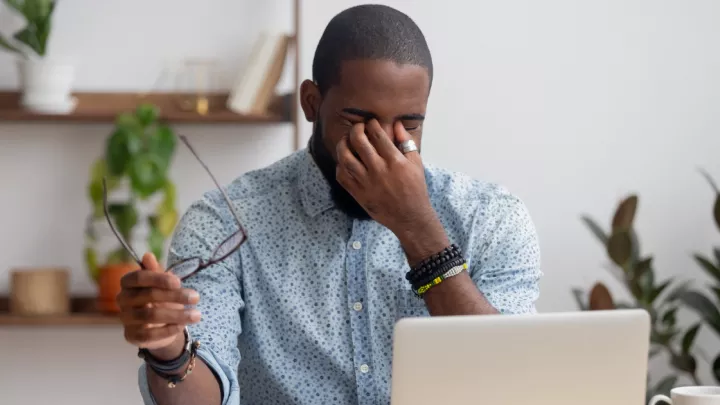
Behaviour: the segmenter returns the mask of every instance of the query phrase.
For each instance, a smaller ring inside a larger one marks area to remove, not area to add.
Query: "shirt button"
[[[353,308],[354,310],[359,312],[360,311],[363,309],[363,306],[361,302],[357,302],[353,304]]]
[[[352,244],[353,249],[357,250],[361,249],[362,245],[361,242],[357,241],[354,241]]]
[[[360,371],[363,373],[368,373],[369,371],[369,366],[366,364],[362,364],[360,367]]]

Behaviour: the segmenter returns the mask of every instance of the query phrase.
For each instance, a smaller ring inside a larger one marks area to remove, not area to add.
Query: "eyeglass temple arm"
[[[112,231],[120,242],[126,251],[131,254],[136,263],[140,265],[142,269],[143,267],[142,262],[137,254],[129,245],[124,239],[121,234],[117,231],[110,218],[107,199],[107,191],[106,178],[104,177],[102,182],[103,188],[103,207],[106,219]]]
[[[184,135],[179,135],[179,137],[188,148],[211,178],[216,186],[220,191],[222,195],[233,215],[240,230],[245,234],[245,231],[240,221],[239,216],[232,203],[230,199],[224,190],[220,185],[212,173],[207,166],[203,161],[198,155],[187,139]]]

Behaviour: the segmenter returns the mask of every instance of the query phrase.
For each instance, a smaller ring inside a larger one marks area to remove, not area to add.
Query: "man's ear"
[[[310,80],[305,80],[301,83],[300,90],[300,103],[306,119],[309,122],[314,122],[318,120],[319,116],[319,110],[322,99],[319,89],[315,83]]]

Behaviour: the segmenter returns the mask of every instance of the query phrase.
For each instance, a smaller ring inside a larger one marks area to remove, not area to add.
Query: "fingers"
[[[156,258],[153,253],[147,252],[149,253],[145,253],[142,259],[142,262],[145,269],[153,271],[162,272],[164,271],[158,262]]]
[[[365,125],[365,131],[369,140],[379,155],[386,161],[391,161],[400,157],[402,154],[380,125],[377,119],[372,119]]]
[[[182,325],[196,323],[200,321],[201,315],[199,311],[195,309],[183,309],[155,306],[144,306],[140,307],[135,307],[122,312],[120,316],[123,323],[126,325],[167,324],[173,324]]]
[[[363,180],[367,175],[367,170],[363,163],[354,155],[350,147],[348,137],[343,137],[338,143],[336,148],[337,156],[338,173],[358,181]]]
[[[171,338],[174,337],[183,332],[184,326],[177,324],[172,324],[159,327],[150,328],[141,326],[137,327],[127,327],[125,330],[125,339],[130,343],[141,347],[145,344]]]
[[[140,270],[126,274],[121,280],[121,285],[123,289],[142,288],[154,288],[170,290],[175,289],[179,289],[181,286],[181,282],[179,278],[171,273],[160,272],[149,270]]]
[[[413,140],[412,136],[409,134],[402,123],[399,121],[394,124],[394,129],[395,139],[398,144],[405,142],[409,140]],[[418,150],[403,154],[406,158],[414,163],[422,165],[422,160]]]
[[[199,301],[199,295],[196,291],[189,289],[174,289],[170,290],[166,289],[150,288],[136,288],[132,289],[125,289],[118,295],[117,300],[118,304],[121,308],[130,307],[142,306],[153,303],[173,303],[185,305],[196,305]]]
[[[356,123],[352,128],[349,137],[349,143],[353,150],[356,152],[364,166],[369,170],[380,165],[382,159],[375,149],[375,148],[369,140],[367,135],[365,132],[365,125],[362,123]]]

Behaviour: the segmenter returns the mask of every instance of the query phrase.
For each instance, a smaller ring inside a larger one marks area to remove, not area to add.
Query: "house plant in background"
[[[161,261],[166,239],[171,235],[178,218],[175,187],[168,177],[176,142],[172,129],[158,120],[158,108],[150,104],[141,104],[134,112],[121,114],[117,117],[114,130],[107,141],[104,155],[95,161],[91,167],[88,194],[93,207],[86,229],[85,261],[91,276],[99,286],[98,303],[101,310],[108,312],[119,311],[114,300],[120,289],[120,280],[124,274],[137,269],[137,264],[119,243],[101,260],[98,247],[97,223],[107,227],[104,215],[103,196],[103,178],[107,178],[108,198],[108,209],[111,220],[127,242],[135,246],[135,251],[143,251],[136,235],[137,228],[142,222],[143,211],[150,211],[146,216],[147,234],[146,242],[147,250],[153,252]],[[124,193],[123,199],[113,198],[113,194]]]
[[[686,306],[692,309],[717,336],[720,337],[720,248],[716,247],[713,250],[713,256],[711,257],[698,253],[693,254],[694,259],[709,276],[713,280],[713,284],[708,286],[712,298],[708,298],[703,292],[696,290],[687,291],[681,297]],[[716,226],[720,229],[720,190],[715,182],[709,174],[703,171],[702,173],[708,181],[715,193],[715,199],[713,209],[713,217]],[[709,359],[711,366],[712,373],[718,385],[720,385],[720,350]]]
[[[21,57],[18,61],[18,70],[22,95],[20,103],[25,108],[39,113],[62,114],[68,113],[75,108],[76,101],[71,94],[74,77],[74,70],[73,66],[48,59],[47,53],[50,36],[52,29],[52,20],[57,0],[3,0],[6,7],[24,19],[25,26],[16,32],[6,35],[0,35],[0,47]]]
[[[671,367],[678,373],[666,376],[653,385],[648,376],[648,386],[646,402],[656,394],[668,394],[677,382],[680,375],[686,376],[695,384],[699,385],[696,359],[693,353],[693,344],[701,325],[697,324],[685,330],[679,327],[676,316],[681,304],[680,296],[687,290],[687,283],[672,279],[658,280],[655,274],[652,255],[643,255],[633,225],[638,203],[638,197],[632,194],[620,202],[613,217],[609,233],[588,216],[583,216],[582,220],[602,244],[612,263],[611,272],[625,288],[630,298],[626,301],[615,300],[609,290],[603,283],[596,283],[587,297],[584,290],[575,288],[573,292],[579,305],[582,310],[609,310],[627,308],[643,308],[650,314],[651,320],[650,348],[649,359],[663,352],[669,357]]]

